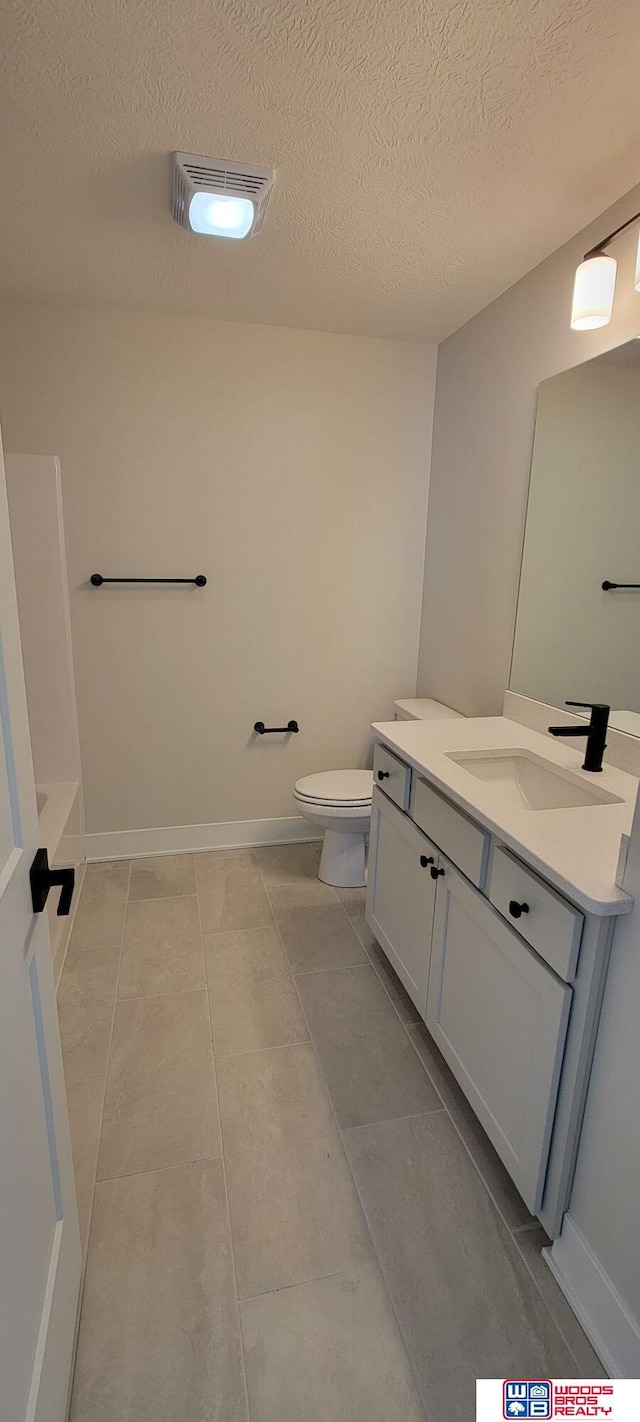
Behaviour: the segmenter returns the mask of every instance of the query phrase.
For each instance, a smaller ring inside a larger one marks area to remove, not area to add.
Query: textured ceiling
[[[1,288],[20,297],[144,307],[244,321],[429,340],[449,333],[640,180],[639,0],[334,0],[4,0],[2,27],[0,174],[3,194]],[[279,176],[262,234],[244,244],[192,236],[171,221],[169,153],[176,149],[276,166]]]

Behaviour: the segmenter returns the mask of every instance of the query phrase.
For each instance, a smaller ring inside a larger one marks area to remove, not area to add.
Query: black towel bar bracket
[[[604,580],[601,586],[603,590],[606,591],[620,589],[640,589],[640,583],[636,584],[620,583]]]
[[[207,580],[205,574],[200,574],[193,578],[151,577],[105,577],[98,573],[94,573],[89,580],[94,587],[99,587],[106,583],[140,583],[189,584],[201,587],[206,586]]]
[[[292,719],[286,726],[280,727],[267,727],[263,721],[257,721],[254,725],[254,732],[259,735],[272,734],[276,733],[283,734],[291,734],[298,733],[300,728],[297,721]]]

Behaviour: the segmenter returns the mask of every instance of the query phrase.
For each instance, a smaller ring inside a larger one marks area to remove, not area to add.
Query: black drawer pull
[[[382,781],[386,778],[390,778],[390,774],[388,771],[378,770],[377,775],[378,781]]]
[[[509,903],[509,912],[515,919],[519,919],[521,915],[529,913],[529,906],[526,902],[520,903],[512,899]]]
[[[429,865],[434,863],[434,857],[421,854],[419,860],[421,867],[425,868]]]
[[[435,881],[439,877],[445,875],[445,869],[441,867],[438,868],[432,865],[430,872],[432,877]]]

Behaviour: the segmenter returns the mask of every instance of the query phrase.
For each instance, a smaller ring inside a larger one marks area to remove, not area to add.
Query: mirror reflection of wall
[[[568,698],[608,702],[612,707],[611,725],[640,735],[640,591],[602,591],[602,581],[640,583],[640,340],[636,340],[549,380],[540,386],[510,688],[517,693],[560,707]]]

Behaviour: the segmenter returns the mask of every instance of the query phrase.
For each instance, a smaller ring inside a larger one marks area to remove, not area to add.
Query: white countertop
[[[630,832],[639,780],[607,764],[597,776],[580,770],[585,751],[582,739],[577,749],[562,741],[557,741],[501,716],[424,722],[418,721],[374,723],[372,729],[377,738],[393,751],[586,912],[601,916],[631,912],[634,900],[615,884],[622,835]],[[499,785],[481,780],[447,757],[452,751],[501,750],[530,750],[555,765],[571,770],[595,788],[620,796],[625,803],[534,811],[509,804]]]
[[[431,721],[441,719],[464,719],[460,713],[431,698],[411,698],[402,700],[395,700],[394,709],[399,715],[399,719],[410,719]]]

